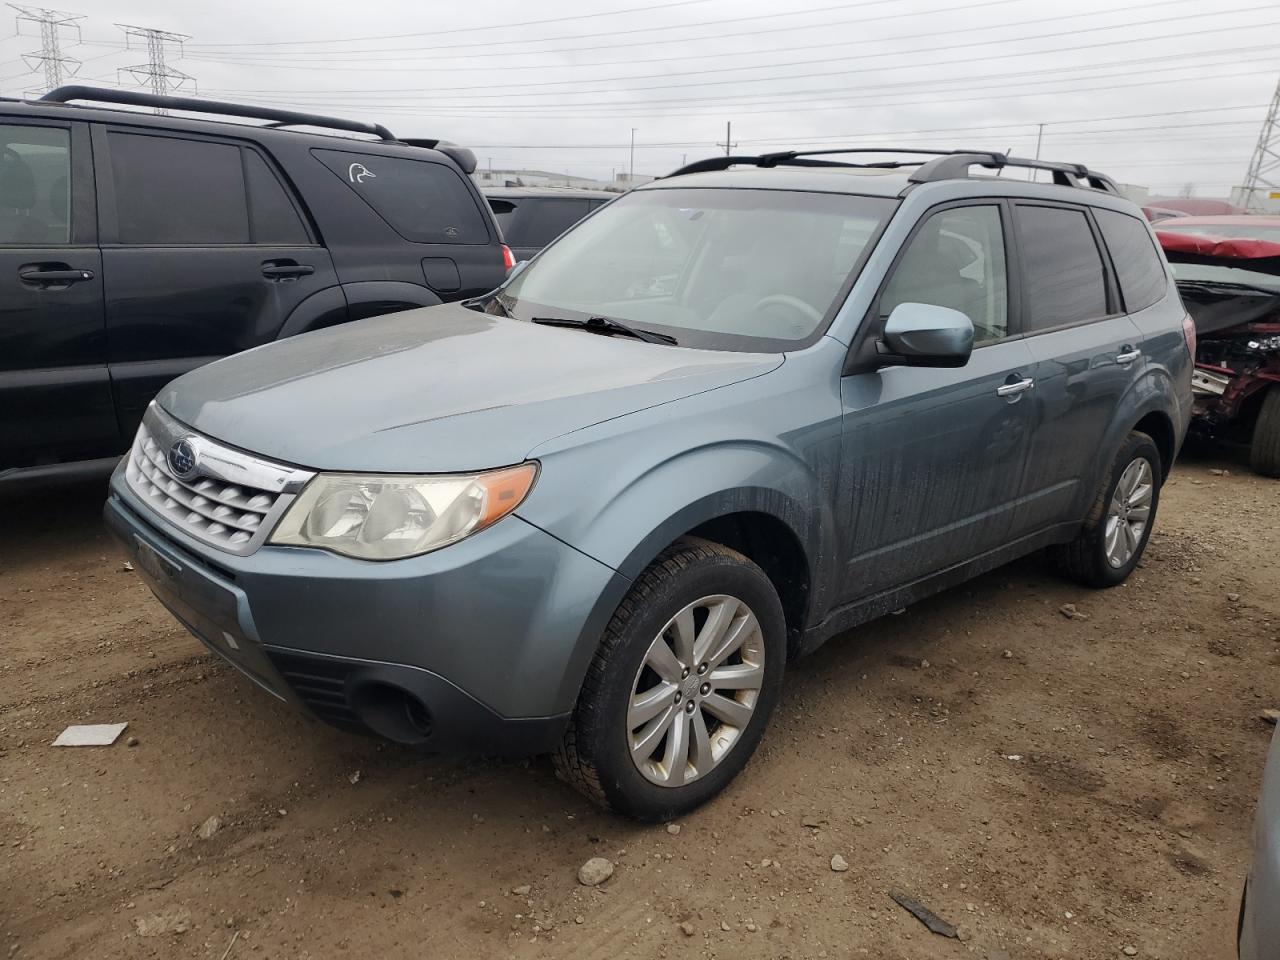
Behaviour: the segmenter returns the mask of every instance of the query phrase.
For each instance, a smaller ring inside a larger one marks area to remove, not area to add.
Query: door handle
[[[1004,384],[997,388],[996,392],[998,396],[1007,398],[1012,397],[1016,398],[1025,392],[1034,389],[1035,381],[1031,378],[1025,378],[1018,381]]]
[[[1140,357],[1141,351],[1126,344],[1117,355],[1115,359],[1117,364],[1124,366],[1132,363]]]
[[[312,265],[299,264],[292,262],[267,261],[262,264],[262,275],[269,280],[286,280],[293,279],[314,274],[315,269]]]
[[[18,269],[18,277],[25,284],[39,286],[47,286],[57,284],[69,285],[77,282],[88,281],[94,278],[93,270],[70,268],[64,265],[50,266],[28,265]]]

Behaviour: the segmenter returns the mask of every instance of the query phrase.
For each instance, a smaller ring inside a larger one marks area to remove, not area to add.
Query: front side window
[[[1127,311],[1133,313],[1152,305],[1164,296],[1169,286],[1163,260],[1157,251],[1146,224],[1137,218],[1113,211],[1094,208],[1094,215],[1112,259]]]
[[[1024,332],[1029,333],[1101,318],[1107,315],[1106,280],[1101,256],[1085,213],[1077,209],[1017,204],[1014,210],[1024,282],[1025,300],[1023,306]]]
[[[503,291],[502,304],[519,319],[549,316],[582,319],[597,314],[676,337],[681,345],[734,350],[786,350],[817,336],[829,320],[840,291],[898,201],[885,198],[775,190],[742,190],[703,188],[662,188],[637,191],[619,198],[553,243]]]
[[[951,208],[929,216],[912,238],[880,298],[880,315],[886,318],[898,304],[909,302],[932,304],[957,310],[967,315],[974,325],[976,345],[1006,337],[1008,329],[1007,275],[1003,232],[999,208],[993,204]]]
[[[313,154],[356,193],[405,240],[423,243],[484,244],[489,242],[489,232],[484,218],[464,180],[452,167],[429,161],[333,150],[314,150]]]
[[[205,245],[246,244],[250,242],[248,204],[240,148],[226,143],[116,132],[110,132],[111,167],[120,242],[126,244],[153,245]]]
[[[0,123],[0,244],[37,246],[70,243],[70,144],[68,131],[64,128]]]

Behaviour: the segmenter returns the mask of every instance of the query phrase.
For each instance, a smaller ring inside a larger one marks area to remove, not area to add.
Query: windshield
[[[1179,225],[1176,218],[1171,220],[1161,220],[1156,228],[1160,231],[1194,235],[1236,239],[1251,239],[1273,241],[1280,241],[1280,225],[1236,223],[1218,223]]]
[[[521,320],[550,316],[574,319],[602,316],[675,337],[681,345],[730,350],[790,350],[819,336],[833,314],[838,295],[896,205],[893,199],[793,191],[675,188],[636,191],[618,199],[553,243],[501,292],[502,306]]]
[[[1280,277],[1270,274],[1241,267],[1183,263],[1169,263],[1176,281],[1195,281],[1232,284],[1243,284],[1273,291],[1280,292]]]

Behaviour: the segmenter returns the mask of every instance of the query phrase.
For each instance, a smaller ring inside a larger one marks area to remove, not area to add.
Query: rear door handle
[[[314,274],[315,270],[314,266],[289,262],[267,261],[262,264],[262,275],[269,280],[286,280],[293,279]]]
[[[56,267],[24,266],[18,270],[18,277],[25,284],[40,286],[59,284],[69,285],[78,282],[88,281],[94,278],[93,270],[70,268],[62,266]]]
[[[1122,365],[1127,365],[1132,363],[1140,357],[1141,351],[1129,345],[1125,345],[1117,355],[1115,359],[1117,364]]]
[[[1002,385],[998,387],[996,392],[998,396],[1007,398],[1020,396],[1021,394],[1034,388],[1035,382],[1033,378],[1025,378],[1020,380]]]

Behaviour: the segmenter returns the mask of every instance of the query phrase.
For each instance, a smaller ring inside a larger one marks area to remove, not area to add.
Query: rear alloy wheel
[[[694,808],[718,793],[746,764],[760,740],[780,692],[786,656],[786,628],[780,601],[769,578],[748,558],[722,545],[688,538],[666,549],[637,579],[611,619],[583,683],[576,708],[555,762],[561,776],[599,805],[639,820],[667,820]]]
[[[1140,560],[1150,536],[1158,507],[1162,472],[1160,453],[1153,440],[1146,434],[1134,431],[1126,437],[1100,486],[1093,505],[1076,539],[1055,549],[1056,558],[1066,574],[1085,585],[1096,587],[1116,586],[1127,578]]]
[[[1265,395],[1253,431],[1250,453],[1251,466],[1255,472],[1264,476],[1280,478],[1280,386],[1271,386]]]

